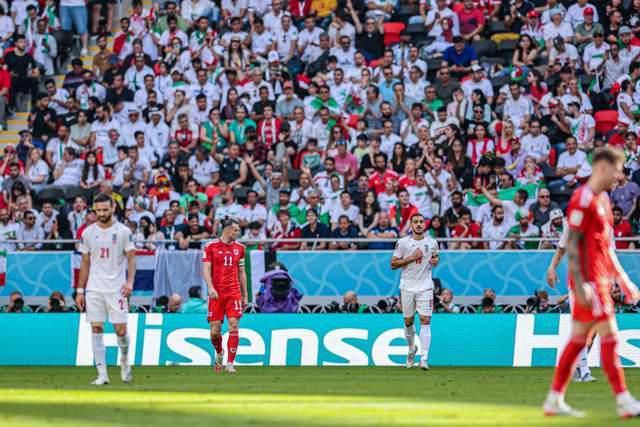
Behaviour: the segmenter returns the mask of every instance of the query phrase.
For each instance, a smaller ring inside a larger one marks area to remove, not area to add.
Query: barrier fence
[[[238,365],[269,366],[403,366],[407,349],[404,338],[403,321],[400,314],[359,315],[355,314],[244,315],[240,325],[240,344],[236,361]],[[570,315],[502,315],[496,314],[436,315],[432,319],[432,339],[429,362],[433,366],[501,366],[524,367],[554,366],[568,338],[570,323]],[[43,365],[92,366],[91,331],[82,314],[0,314],[0,335],[4,344],[0,353],[0,365]],[[212,366],[212,351],[205,315],[151,314],[129,315],[130,360],[133,365],[162,366],[167,365]],[[620,332],[618,350],[624,367],[640,367],[640,315],[617,315]],[[105,332],[108,364],[115,365],[119,358],[115,335],[109,324]],[[589,354],[590,366],[599,366],[599,343],[597,338]],[[225,332],[223,342],[225,346],[227,337]]]

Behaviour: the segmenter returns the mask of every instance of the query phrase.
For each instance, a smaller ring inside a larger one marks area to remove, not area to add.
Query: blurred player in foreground
[[[432,270],[439,263],[438,243],[425,233],[425,218],[420,214],[413,214],[410,219],[412,234],[397,241],[391,261],[391,269],[402,268],[400,283],[400,292],[405,328],[405,336],[408,345],[407,368],[413,367],[417,348],[414,342],[415,336],[414,318],[417,310],[420,320],[420,327],[419,336],[421,347],[421,358],[419,366],[424,370],[428,370],[428,356],[431,338],[430,326],[434,305]]]
[[[569,231],[568,224],[564,221],[562,232],[562,234],[558,243],[558,247],[547,270],[546,275],[547,283],[551,288],[555,288],[555,286],[559,281],[556,270],[566,252],[566,247]],[[591,335],[588,339],[587,345],[580,353],[577,365],[574,372],[573,379],[574,382],[592,382],[597,380],[592,375],[592,374],[588,364],[588,353],[591,345],[592,337]]]
[[[582,412],[576,411],[565,403],[564,396],[576,359],[585,346],[589,335],[594,331],[601,336],[601,362],[616,397],[617,412],[620,417],[640,416],[640,403],[629,393],[616,351],[617,341],[617,326],[610,291],[613,281],[619,284],[628,299],[636,303],[640,295],[638,289],[623,270],[616,256],[613,235],[613,220],[610,202],[607,193],[621,174],[625,156],[621,152],[605,147],[595,152],[592,164],[593,172],[587,183],[574,192],[567,211],[569,230],[566,246],[568,255],[569,283],[572,305],[572,326],[571,339],[563,351],[554,375],[550,391],[543,405],[545,415],[585,416]]]
[[[246,272],[244,267],[245,247],[236,241],[240,233],[240,225],[234,220],[227,219],[222,221],[222,234],[220,238],[209,243],[204,247],[203,260],[203,275],[208,288],[209,298],[208,319],[210,326],[212,343],[216,353],[215,362],[215,370],[218,372],[223,370],[224,353],[222,342],[221,328],[225,315],[229,323],[229,337],[227,343],[228,359],[225,371],[232,373],[236,371],[233,364],[235,359],[239,340],[238,328],[239,320],[248,301]]]
[[[82,255],[76,299],[76,303],[80,311],[86,309],[86,317],[92,328],[92,348],[98,376],[91,384],[98,385],[109,384],[106,362],[106,352],[103,338],[104,324],[107,320],[114,326],[120,351],[121,380],[128,383],[133,379],[128,357],[129,339],[127,332],[127,316],[129,309],[128,299],[132,292],[136,268],[135,247],[130,229],[113,219],[114,205],[112,198],[105,194],[100,194],[93,200],[98,221],[84,229],[79,247],[79,251]]]

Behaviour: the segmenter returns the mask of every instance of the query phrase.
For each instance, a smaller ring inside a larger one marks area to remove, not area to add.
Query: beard
[[[107,214],[109,215],[99,216],[97,218],[100,223],[105,224],[110,223],[112,220],[112,214]]]

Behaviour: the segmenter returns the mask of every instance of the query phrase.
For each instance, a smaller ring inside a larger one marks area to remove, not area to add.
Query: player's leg
[[[215,354],[215,371],[221,371],[223,367],[224,351],[222,347],[222,338],[221,331],[222,321],[218,320],[210,320],[210,336],[212,344],[214,348]]]
[[[107,320],[108,311],[106,306],[106,302],[102,293],[90,291],[86,293],[86,320],[91,323],[92,335],[92,350],[94,357],[95,364],[98,376],[92,383],[94,385],[103,385],[109,383],[106,361],[106,352],[103,335],[104,333],[104,324]]]
[[[224,296],[220,296],[216,299],[209,298],[208,305],[208,314],[207,319],[210,325],[210,336],[213,347],[215,351],[215,370],[219,372],[223,369],[224,351],[222,347],[222,341],[221,328],[224,317]]]
[[[617,344],[617,325],[614,316],[607,320],[599,321],[595,326],[596,332],[600,335],[601,341],[601,361],[603,370],[607,376],[609,382],[616,397],[617,409],[618,415],[622,417],[631,417],[640,416],[640,402],[636,401],[627,389],[624,372],[621,368],[616,350]]]
[[[420,321],[420,330],[419,335],[421,346],[421,354],[420,367],[424,370],[429,370],[428,363],[428,358],[431,341],[431,319],[433,312],[433,305],[434,301],[433,290],[427,290],[429,291],[422,292],[416,296],[416,310],[418,313]]]
[[[415,360],[415,356],[417,352],[417,347],[415,344],[415,330],[414,321],[416,309],[415,293],[411,292],[401,291],[400,297],[404,320],[404,333],[408,348],[408,353],[406,363],[406,367],[409,368],[413,367]]]
[[[565,403],[564,398],[565,392],[579,354],[585,346],[589,332],[593,327],[593,322],[582,322],[574,320],[572,324],[571,338],[561,354],[560,359],[554,373],[551,389],[543,405],[543,409],[546,415],[582,416],[583,414],[574,410]]]
[[[127,331],[128,308],[129,307],[127,298],[123,297],[119,292],[104,296],[108,305],[108,312],[109,322],[113,324],[116,332],[118,346],[120,350],[120,362],[121,378],[123,382],[127,383],[132,381],[132,373],[129,358],[129,337]]]
[[[229,335],[227,343],[227,349],[228,359],[226,368],[227,372],[235,372],[234,362],[236,357],[239,340],[239,319],[235,317],[228,318],[229,331]]]
[[[243,312],[243,305],[241,295],[235,295],[227,298],[225,305],[225,311],[229,326],[229,335],[227,343],[228,362],[226,368],[227,372],[235,372],[234,363],[239,343],[239,320],[242,316]]]

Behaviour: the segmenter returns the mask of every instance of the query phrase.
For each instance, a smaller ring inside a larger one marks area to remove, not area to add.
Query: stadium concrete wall
[[[305,296],[302,302],[308,304],[331,302],[349,290],[355,290],[361,299],[369,303],[377,299],[398,294],[399,271],[392,271],[389,267],[391,251],[350,251],[286,252],[277,252],[277,260],[285,264],[296,282],[296,286]],[[433,275],[440,279],[444,287],[452,288],[458,301],[478,303],[484,288],[494,287],[501,303],[511,296],[521,303],[537,289],[545,288],[545,270],[553,255],[553,251],[442,251],[440,264]],[[74,264],[74,255],[70,252],[33,252],[29,253],[9,253],[7,260],[7,281],[5,286],[0,286],[0,303],[4,302],[12,291],[19,290],[28,298],[40,298],[42,304],[54,289],[71,296]],[[154,282],[155,254],[138,255],[138,273],[136,277],[134,296],[151,298]],[[622,264],[635,283],[640,283],[640,258],[638,251],[623,251],[618,253]],[[252,251],[250,258],[253,295],[260,289],[259,278],[264,270],[265,256],[263,251]],[[566,286],[561,282],[555,289],[547,289],[552,298],[566,294]],[[563,261],[558,270],[560,278],[566,278],[566,266]],[[171,252],[172,257],[189,256],[184,252]],[[193,285],[184,279],[185,286]],[[137,303],[149,303],[138,299]]]
[[[368,315],[364,314],[287,314],[277,315],[255,314],[246,316],[241,320],[240,345],[236,362],[240,365],[265,366],[402,366],[406,355],[401,314]],[[434,366],[504,366],[511,367],[554,366],[569,334],[570,320],[569,315],[469,315],[454,315],[435,315],[433,319],[430,364]],[[1,314],[0,319],[0,365],[48,365],[81,366],[92,365],[90,324],[79,314]],[[207,324],[203,315],[169,314],[134,314],[129,316],[131,363],[135,365],[162,366],[169,365],[202,366],[212,365],[212,352]],[[624,367],[640,367],[640,315],[624,314],[617,317],[620,328],[619,353]],[[105,340],[109,364],[115,365],[119,358],[114,331],[107,327]],[[599,365],[599,346],[597,341],[588,355],[592,366]]]

